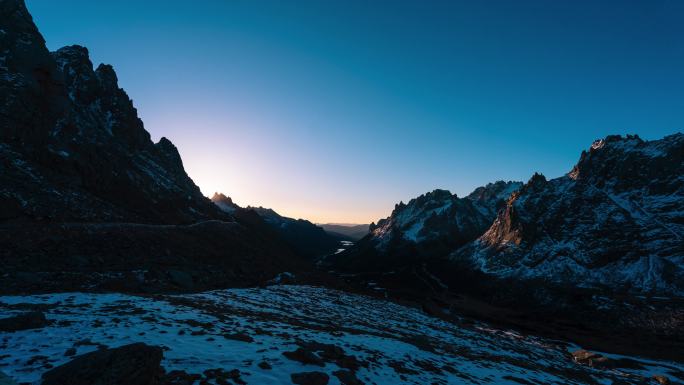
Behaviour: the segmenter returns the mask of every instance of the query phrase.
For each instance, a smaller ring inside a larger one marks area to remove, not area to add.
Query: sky
[[[206,196],[221,191],[239,204],[270,207],[284,215],[318,222],[367,223],[388,216],[395,204],[440,187],[464,196],[478,186],[497,180],[527,180],[536,171],[552,178],[566,174],[592,141],[610,134],[635,133],[649,140],[684,130],[684,2],[676,0],[534,1],[405,1],[135,0],[25,0],[51,51],[72,43],[88,46],[93,63],[113,64],[121,85],[132,99],[154,141],[167,136],[178,148],[187,171]]]

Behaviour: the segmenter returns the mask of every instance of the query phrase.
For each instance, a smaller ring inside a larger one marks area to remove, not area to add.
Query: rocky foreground
[[[17,383],[88,384],[98,379],[107,383],[148,384],[510,384],[662,384],[684,382],[684,364],[592,353],[568,343],[525,335],[462,318],[449,322],[425,315],[422,311],[383,300],[316,287],[279,285],[252,289],[233,289],[186,295],[137,295],[69,293],[0,297],[0,370]]]

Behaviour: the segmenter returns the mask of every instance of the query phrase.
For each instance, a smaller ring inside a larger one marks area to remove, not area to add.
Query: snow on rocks
[[[160,347],[164,350],[162,364],[167,373],[204,380],[209,383],[234,378],[249,384],[329,383],[405,384],[510,384],[529,383],[586,384],[639,383],[655,371],[666,376],[683,376],[684,365],[650,361],[643,376],[638,370],[625,371],[619,368],[599,369],[575,363],[564,344],[471,323],[455,324],[429,317],[419,310],[368,297],[308,286],[271,286],[264,288],[223,290],[190,295],[163,295],[145,296],[72,293],[0,297],[0,317],[8,317],[30,309],[39,309],[45,313],[50,325],[41,328],[0,334],[0,369],[18,382],[37,382],[47,370],[72,360],[70,356],[136,343]]]

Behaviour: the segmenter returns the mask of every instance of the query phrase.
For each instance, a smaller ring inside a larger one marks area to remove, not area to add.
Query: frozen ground
[[[419,310],[368,297],[308,286],[273,286],[265,288],[223,290],[191,295],[135,296],[119,294],[97,294],[67,293],[43,295],[0,297],[0,319],[28,309],[41,309],[52,324],[44,328],[0,334],[0,370],[19,382],[39,383],[42,372],[73,359],[64,353],[74,347],[78,355],[106,346],[114,347],[140,341],[165,348],[163,366],[167,371],[178,370],[200,374],[209,369],[239,370],[243,381],[250,384],[291,384],[291,373],[318,371],[330,374],[330,384],[342,383],[333,373],[345,368],[364,384],[589,384],[656,383],[649,378],[655,374],[664,374],[674,381],[684,381],[684,365],[620,357],[630,369],[596,369],[575,363],[567,350],[576,348],[571,345],[492,328],[484,324],[463,321],[451,323],[427,316]]]

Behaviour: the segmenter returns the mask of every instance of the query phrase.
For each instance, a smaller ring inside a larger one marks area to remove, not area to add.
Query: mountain
[[[462,199],[446,190],[434,190],[411,200],[407,204],[399,203],[388,218],[380,220],[377,224],[370,224],[370,234],[345,251],[326,261],[339,268],[354,270],[362,270],[389,271],[396,267],[408,265],[434,258],[446,257],[450,252],[476,239],[486,231],[496,217],[497,210],[505,206],[505,199],[523,183],[498,181],[479,188]]]
[[[562,286],[603,288],[619,291],[659,295],[684,295],[684,134],[679,133],[659,140],[645,141],[636,136],[609,136],[593,143],[590,148],[582,153],[578,162],[567,175],[550,180],[537,173],[517,192],[512,195],[489,229],[477,241],[453,254],[454,259],[471,261],[477,269],[494,276],[521,279],[542,279]]]
[[[327,224],[318,224],[318,226],[322,227],[325,231],[332,235],[341,239],[345,239],[353,242],[357,241],[366,236],[369,232],[369,224],[335,224],[329,223]]]
[[[43,288],[125,287],[136,291],[142,288],[187,286],[198,287],[263,281],[282,271],[297,268],[296,258],[281,241],[222,211],[203,195],[185,171],[177,148],[166,137],[153,144],[128,95],[120,87],[112,66],[103,64],[94,69],[85,47],[69,46],[50,53],[22,0],[1,0],[0,6],[0,195],[0,285],[15,290]],[[171,271],[182,271],[185,279],[177,279],[180,275]],[[202,246],[191,247],[191,242]]]
[[[118,85],[116,74],[111,66],[102,64],[94,70],[85,47],[70,46],[49,53],[22,0],[5,0],[0,5],[2,11],[0,45],[3,53],[0,70],[0,154],[2,165],[0,195],[3,220],[102,221],[131,221],[149,223],[190,223],[201,219],[226,218],[199,190],[185,172],[176,147],[166,137],[153,144],[129,97]]]
[[[212,200],[217,206],[227,213],[240,218],[254,212],[267,225],[286,243],[291,246],[296,253],[308,259],[313,259],[333,253],[339,248],[340,244],[339,238],[329,234],[322,228],[306,220],[283,217],[271,209],[260,207],[250,207],[242,208],[234,203],[232,199],[220,193],[215,193]]]
[[[600,345],[605,349],[617,351],[630,350],[644,355],[657,351],[678,356],[684,348],[684,297],[684,135],[679,133],[657,140],[645,141],[636,136],[609,136],[592,144],[568,174],[551,180],[537,173],[525,184],[500,182],[477,189],[465,198],[459,198],[445,191],[437,190],[396,206],[391,216],[372,227],[371,234],[347,250],[327,259],[330,268],[358,286],[386,292],[388,296],[421,301],[429,308],[433,307],[551,336]]]

